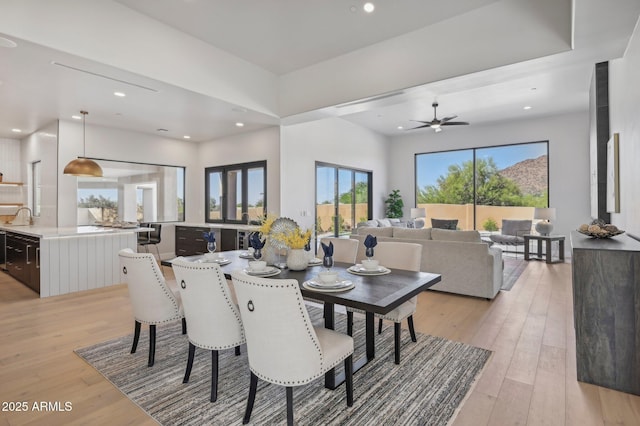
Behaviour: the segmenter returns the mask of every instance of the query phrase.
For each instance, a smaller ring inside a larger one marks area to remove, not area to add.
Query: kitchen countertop
[[[257,225],[237,224],[225,223],[186,223],[176,223],[175,226],[198,227],[210,228],[221,229],[232,229],[248,231],[257,231],[261,226]]]
[[[92,226],[60,227],[44,227],[36,225],[29,225],[25,226],[4,224],[0,226],[0,230],[8,232],[12,232],[32,236],[43,238],[51,238],[69,236],[74,236],[93,235],[106,234],[122,232],[143,232],[150,231],[152,228],[119,228]]]

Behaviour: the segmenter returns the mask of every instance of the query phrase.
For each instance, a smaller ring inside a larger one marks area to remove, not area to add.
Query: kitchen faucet
[[[22,210],[27,210],[29,215],[29,225],[33,225],[33,219],[32,210],[28,207],[20,207],[16,212],[12,221],[12,224],[14,220],[15,221],[19,214]]]

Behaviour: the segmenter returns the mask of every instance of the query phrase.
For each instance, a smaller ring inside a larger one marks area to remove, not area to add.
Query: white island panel
[[[136,249],[137,239],[136,233],[118,232],[120,233],[44,238],[41,242],[41,297],[55,296],[72,292],[93,289],[121,283],[119,271],[118,251],[124,248]]]

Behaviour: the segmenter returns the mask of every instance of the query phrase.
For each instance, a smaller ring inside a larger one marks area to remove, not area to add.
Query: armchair
[[[490,235],[490,239],[495,243],[508,246],[516,246],[516,254],[518,253],[517,246],[525,244],[524,235],[530,233],[531,234],[532,220],[519,220],[503,219],[502,222],[501,234]]]

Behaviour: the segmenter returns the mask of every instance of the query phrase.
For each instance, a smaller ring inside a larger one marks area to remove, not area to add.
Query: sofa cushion
[[[379,228],[380,227],[388,227],[392,226],[392,225],[389,219],[379,219],[377,220]]]
[[[416,239],[431,239],[431,228],[418,229],[404,228],[393,228],[393,238]]]
[[[378,236],[385,237],[392,237],[393,235],[394,228],[390,227],[358,227],[357,230],[358,235],[372,235],[378,237]]]
[[[369,220],[358,223],[358,227],[378,227],[378,223],[377,220],[373,219],[371,220]]]
[[[431,238],[434,240],[443,241],[466,242],[481,242],[480,233],[474,230],[466,231],[449,230],[443,229],[433,228],[431,231]]]
[[[437,219],[431,218],[432,228],[447,229],[453,230],[457,229],[458,219]]]

